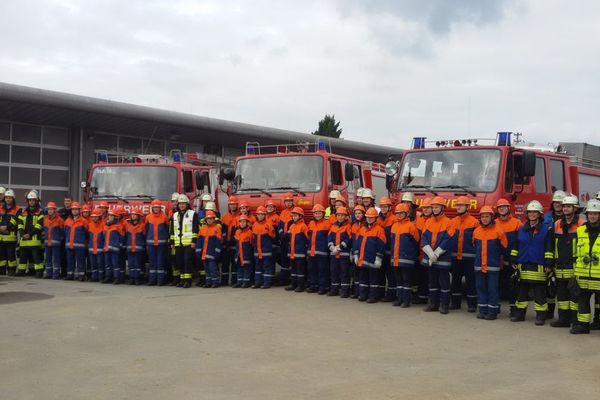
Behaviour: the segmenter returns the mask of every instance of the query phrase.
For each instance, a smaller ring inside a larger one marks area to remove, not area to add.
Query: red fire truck
[[[437,141],[434,148],[426,148],[426,137],[413,138],[412,148],[404,152],[401,161],[390,160],[386,165],[387,180],[386,185],[395,200],[399,201],[403,192],[413,192],[418,204],[426,197],[438,195],[448,199],[448,212],[452,214],[458,196],[467,195],[471,200],[471,211],[476,212],[482,205],[494,205],[499,198],[505,198],[513,204],[514,213],[519,217],[523,216],[526,203],[535,199],[540,201],[549,210],[553,191],[560,190],[578,195],[583,207],[596,190],[600,190],[600,165],[597,160],[582,160],[567,154],[562,145],[555,148],[542,148],[520,143],[512,144],[512,132],[499,132],[495,141],[486,144],[485,139],[453,140]]]
[[[108,153],[104,151],[97,151],[97,162],[90,167],[87,178],[81,185],[85,190],[84,200],[95,207],[102,201],[108,202],[110,208],[121,206],[127,210],[140,209],[146,214],[150,212],[150,202],[154,199],[160,199],[167,210],[170,206],[171,195],[175,192],[186,194],[189,198],[194,209],[199,209],[201,194],[210,193],[216,201],[218,210],[222,207],[226,208],[226,194],[221,188],[219,180],[220,165],[216,162],[210,162],[202,159],[201,155],[197,153],[182,153],[178,150],[172,150],[169,158],[158,155],[138,155],[125,158],[121,157],[115,162],[109,161]]]
[[[247,202],[252,210],[265,204],[267,200],[273,200],[281,210],[285,193],[292,192],[296,198],[295,204],[304,209],[306,218],[310,218],[312,207],[316,204],[327,206],[329,191],[338,190],[348,200],[350,207],[354,205],[356,190],[361,187],[373,188],[374,180],[383,180],[384,165],[355,159],[331,153],[328,149],[325,141],[319,140],[314,143],[306,143],[283,145],[272,145],[262,146],[256,142],[247,142],[245,155],[237,158],[235,169],[224,170],[224,177],[232,182],[232,193],[241,201]],[[379,177],[373,175],[374,171],[380,171]]]

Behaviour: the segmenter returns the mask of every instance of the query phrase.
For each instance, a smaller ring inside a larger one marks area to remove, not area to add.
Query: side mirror
[[[235,175],[235,170],[232,168],[228,167],[221,170],[220,179],[232,181],[234,179]]]
[[[241,175],[236,175],[238,176],[233,177],[232,182],[233,180],[233,183],[236,187],[240,185],[242,183],[242,179]]]
[[[354,179],[354,165],[350,163],[346,163],[345,166],[345,180],[348,181],[353,181]]]
[[[535,176],[536,170],[536,156],[534,152],[525,150],[527,151],[523,151],[522,157],[521,172],[521,176],[528,177]]]
[[[87,182],[85,181],[81,181],[80,183],[80,187],[83,189],[85,189],[87,186]]]

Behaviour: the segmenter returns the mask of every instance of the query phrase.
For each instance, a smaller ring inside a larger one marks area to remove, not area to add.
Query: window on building
[[[62,146],[69,146],[69,133],[67,129],[55,128],[51,128],[43,127],[43,144]]]
[[[118,138],[116,135],[112,135],[95,133],[94,136],[94,145],[95,149],[105,150],[111,153],[116,153],[118,150]]]
[[[42,186],[59,186],[57,187],[65,186],[65,183],[68,183],[69,179],[69,170],[55,170],[43,169],[42,172]]]
[[[0,162],[9,162],[9,158],[10,146],[7,144],[0,144]]]
[[[535,183],[535,187],[536,193],[547,193],[546,173],[545,162],[544,158],[537,157],[536,160]]]
[[[141,139],[135,138],[119,136],[119,152],[123,153],[138,154],[142,153],[142,143]]]
[[[15,167],[14,165],[11,169],[11,184],[25,185],[29,185],[38,186],[40,183],[40,168],[33,168]]]
[[[41,127],[39,126],[18,124],[13,124],[12,136],[12,140],[15,141],[31,143],[41,143]]]
[[[40,165],[40,147],[33,147],[13,145],[12,148],[12,163],[31,164]]]
[[[69,150],[62,150],[50,149],[44,148],[42,155],[42,164],[47,165],[69,167]]]
[[[0,123],[0,140],[10,140],[10,124],[8,123]]]
[[[0,185],[7,186],[9,186],[9,167],[7,166],[0,166]]]
[[[559,190],[565,190],[564,162],[560,160],[550,159],[550,174],[551,186],[552,192]]]

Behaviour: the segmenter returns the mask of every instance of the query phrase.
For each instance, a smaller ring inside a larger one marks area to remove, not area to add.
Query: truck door
[[[568,191],[571,192],[571,188],[567,188],[567,181],[565,173],[565,168],[564,161],[560,159],[549,158],[550,182],[551,192],[558,190]]]
[[[345,187],[343,172],[343,168],[342,161],[338,159],[331,158],[329,161],[328,176],[328,190],[339,190],[340,192],[344,191]]]
[[[188,169],[182,169],[182,185],[181,187],[182,193],[187,195],[190,200],[190,206],[197,210],[199,205],[199,199],[196,195],[196,192],[194,187],[193,176],[192,171]]]

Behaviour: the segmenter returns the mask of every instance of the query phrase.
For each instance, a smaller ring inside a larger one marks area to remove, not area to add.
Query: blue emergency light
[[[182,158],[182,155],[180,150],[174,150],[176,149],[172,150],[171,151],[171,155],[173,162],[181,162]]]
[[[414,137],[413,139],[412,148],[415,149],[421,149],[425,148],[425,137]]]
[[[326,151],[326,145],[325,141],[319,141],[318,143],[318,147],[319,151]]]
[[[252,154],[252,155],[256,154],[256,150],[254,145],[249,143],[248,143],[246,147],[246,154]]]
[[[100,163],[108,163],[108,155],[107,151],[98,151],[97,156],[97,162]]]
[[[498,132],[497,135],[497,145],[500,146],[511,146],[511,138],[512,132]]]

